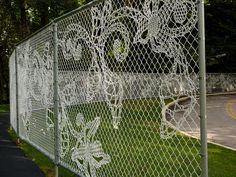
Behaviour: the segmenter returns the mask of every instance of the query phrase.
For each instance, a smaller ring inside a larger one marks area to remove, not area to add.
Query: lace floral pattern
[[[91,29],[88,30],[80,21],[69,23],[60,33],[58,41],[58,47],[63,57],[66,61],[82,61],[86,48],[91,53],[91,61],[86,74],[86,92],[85,99],[88,103],[92,103],[97,94],[102,93],[105,101],[109,108],[112,119],[113,128],[119,131],[119,126],[122,121],[122,113],[124,94],[124,82],[121,75],[111,69],[107,61],[106,47],[110,38],[114,33],[119,34],[117,38],[111,41],[112,56],[119,65],[128,58],[132,45],[150,45],[152,52],[165,56],[170,62],[169,73],[162,79],[158,82],[160,86],[158,91],[161,107],[164,107],[167,99],[173,98],[177,99],[182,95],[187,95],[190,99],[190,103],[186,106],[179,105],[172,109],[166,111],[174,120],[176,112],[183,111],[183,116],[176,125],[180,125],[190,114],[197,102],[196,97],[197,84],[193,80],[189,71],[189,65],[181,39],[195,28],[197,23],[197,12],[196,1],[191,1],[183,0],[179,1],[173,0],[145,0],[140,8],[127,6],[114,9],[112,0],[107,0],[98,6],[92,7],[90,11],[91,23]],[[81,113],[77,113],[75,127],[70,118],[70,114],[66,107],[77,104],[78,87],[77,82],[74,76],[63,74],[67,71],[59,71],[59,118],[60,158],[70,155],[71,159],[84,174],[86,177],[96,177],[96,171],[104,165],[111,163],[112,159],[103,149],[102,143],[96,135],[103,117],[96,117],[94,120],[86,122],[84,117]],[[21,50],[19,56],[19,79],[22,83],[20,89],[21,96],[20,103],[21,107],[20,112],[20,116],[28,135],[30,131],[32,108],[32,99],[41,103],[42,107],[47,110],[45,122],[47,128],[43,133],[54,132],[53,109],[53,74],[52,43],[46,42],[40,52],[36,49],[30,49],[30,39]],[[161,121],[160,130],[161,137],[164,139],[171,138],[176,135],[176,129],[169,131],[170,126],[164,115]],[[134,26],[135,32],[130,32],[128,25],[123,22],[128,18],[132,20]],[[76,141],[75,147],[70,141],[71,135]],[[143,91],[144,96],[152,89]],[[183,83],[183,80],[188,83],[183,86],[178,83]],[[172,85],[175,85],[176,90],[173,89]]]

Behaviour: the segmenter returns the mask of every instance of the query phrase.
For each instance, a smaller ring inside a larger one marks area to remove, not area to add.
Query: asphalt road
[[[231,148],[236,149],[236,95],[225,95],[223,96],[208,96],[207,99],[207,131],[208,135],[207,136],[209,141],[223,145]],[[195,107],[196,112],[191,115],[190,117],[196,120],[192,121],[188,121],[180,127],[180,130],[189,134],[196,137],[199,137],[199,119],[196,113],[197,112],[199,112],[199,107]]]
[[[22,151],[18,148],[14,142],[12,142],[8,135],[7,130],[9,127],[9,113],[0,113],[0,177],[43,177],[45,176],[41,170],[36,166],[36,164],[26,157],[24,155]]]
[[[227,96],[211,96],[207,98],[207,117],[208,135],[208,139],[211,141],[227,146],[231,147],[236,149],[236,95],[229,95]]]

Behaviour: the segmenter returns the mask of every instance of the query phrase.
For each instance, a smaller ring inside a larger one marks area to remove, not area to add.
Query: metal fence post
[[[58,55],[57,38],[57,23],[53,23],[53,40],[54,54],[53,58],[54,62],[53,66],[54,90],[54,135],[55,139],[54,146],[54,154],[55,160],[54,158],[55,168],[55,177],[58,177],[59,156],[59,130],[58,113],[58,101],[59,103],[58,94]]]
[[[15,73],[16,85],[15,89],[16,87],[16,131],[18,139],[17,140],[19,143],[19,108],[18,104],[19,102],[18,97],[19,99],[18,94],[18,69],[17,54],[17,46],[15,46]]]
[[[208,162],[207,143],[207,134],[206,115],[206,73],[205,54],[205,26],[204,7],[204,0],[199,0],[198,12],[199,14],[199,54],[200,59],[199,63],[200,67],[200,118],[201,138],[201,160],[202,170],[202,177],[208,177]]]

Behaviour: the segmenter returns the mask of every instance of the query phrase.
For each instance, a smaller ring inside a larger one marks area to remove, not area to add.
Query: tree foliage
[[[15,44],[27,36],[34,32],[48,23],[55,18],[84,4],[87,0],[1,0],[0,3],[0,103],[7,103],[9,99],[9,74],[8,63],[9,57],[14,48],[14,44]]]
[[[236,72],[236,0],[209,0],[206,5],[206,39],[207,61],[207,72]]]

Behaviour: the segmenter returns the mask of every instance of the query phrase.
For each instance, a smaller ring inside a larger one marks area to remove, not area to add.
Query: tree
[[[1,0],[0,3],[0,104],[9,102],[9,78],[8,61],[11,54],[14,48],[14,44],[15,44],[27,36],[45,25],[55,18],[67,12],[72,10],[82,4],[87,2],[83,0],[36,0]]]
[[[9,99],[9,79],[8,60],[11,53],[15,43],[18,41],[19,37],[23,30],[17,31],[19,29],[23,29],[20,27],[22,27],[18,17],[16,16],[20,13],[15,10],[15,4],[10,2],[6,0],[0,2],[0,94],[0,103],[7,103]]]
[[[228,0],[223,1],[221,0],[209,0],[206,5],[206,32],[207,66],[207,72],[236,72],[236,61],[235,63],[236,55],[236,1]]]

